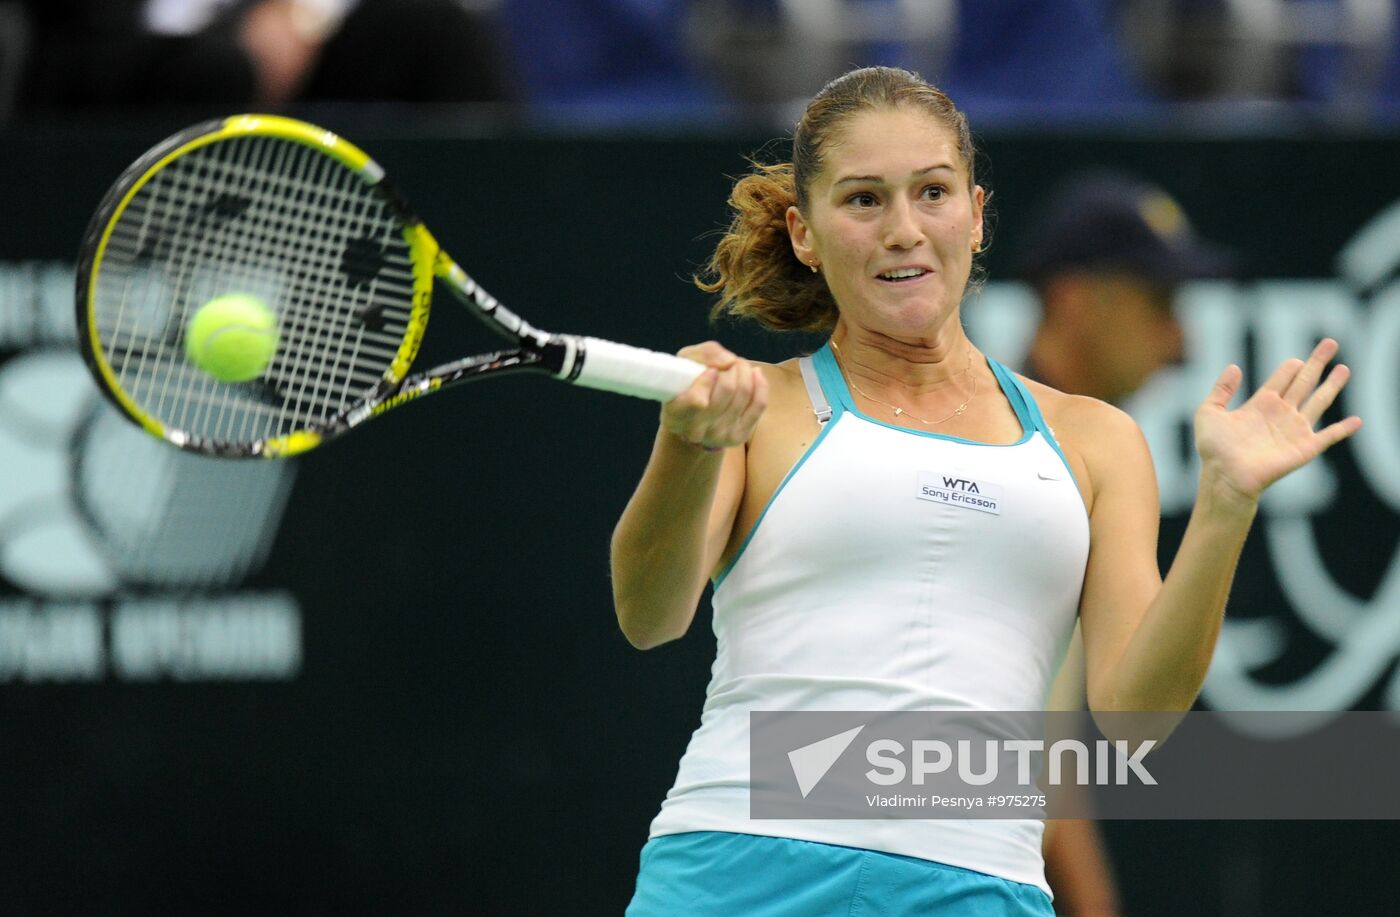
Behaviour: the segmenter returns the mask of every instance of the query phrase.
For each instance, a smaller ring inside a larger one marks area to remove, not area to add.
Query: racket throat
[[[441,365],[428,372],[412,376],[397,382],[383,382],[360,404],[352,408],[328,425],[333,432],[343,432],[373,417],[451,385],[472,381],[479,378],[526,372],[546,373],[562,378],[572,350],[567,342],[551,340],[538,349],[518,349],[473,356]]]

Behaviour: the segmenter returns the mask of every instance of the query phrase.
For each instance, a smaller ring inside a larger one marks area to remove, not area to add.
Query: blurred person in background
[[[1184,357],[1184,334],[1172,305],[1183,281],[1225,276],[1231,272],[1230,256],[1195,236],[1180,205],[1166,192],[1124,173],[1102,171],[1079,174],[1064,183],[1039,215],[1028,223],[1017,273],[1033,287],[1043,312],[1024,367],[1026,375],[1064,392],[1088,396],[1119,406],[1160,370]],[[1048,820],[1045,838],[1046,871],[1058,913],[1099,917],[1121,913],[1110,859],[1097,824],[1086,819]],[[1082,710],[1085,703],[1085,676],[1082,638],[1078,626],[1052,690],[1050,710]]]
[[[1066,182],[1023,236],[1034,241],[1020,253],[1018,274],[1034,288],[1044,312],[1027,357],[1026,374],[1057,388],[1120,405],[1156,372],[1183,357],[1184,335],[1172,307],[1177,288],[1186,280],[1227,276],[1231,267],[1229,256],[1196,237],[1180,205],[1166,192],[1124,174],[1104,171],[1083,174]]]
[[[488,17],[470,12],[456,0],[24,0],[32,36],[27,69],[21,85],[19,109],[27,112],[163,105],[226,105],[279,109],[299,100],[434,103],[499,101],[507,95]]]

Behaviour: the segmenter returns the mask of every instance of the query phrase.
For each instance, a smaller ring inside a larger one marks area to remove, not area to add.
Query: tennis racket
[[[151,149],[125,171],[104,198],[85,233],[77,269],[77,312],[81,350],[98,384],[123,413],[149,432],[182,448],[219,456],[278,457],[302,453],[404,403],[457,383],[521,372],[544,373],[573,384],[664,402],[682,392],[704,369],[696,362],[592,337],[550,333],[534,328],[487,293],[442,249],[366,153],[331,132],[295,119],[264,115],[241,115],[191,126]],[[206,301],[233,292],[255,296],[277,313],[277,347],[264,371],[256,379],[235,383],[217,380],[187,359],[184,340],[189,319]],[[466,357],[410,376],[409,371],[424,337],[435,281],[441,281],[477,318],[511,342],[512,348]]]

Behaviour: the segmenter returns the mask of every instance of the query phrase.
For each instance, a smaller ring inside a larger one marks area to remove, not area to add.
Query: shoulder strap
[[[831,419],[833,411],[820,383],[815,365],[811,356],[804,356],[799,359],[799,366],[807,392],[819,425],[823,426]]]
[[[994,373],[1002,384],[1008,398],[1026,430],[1039,431],[1062,461],[1072,480],[1076,480],[1074,473],[1053,431],[1045,420],[1032,394],[1013,372],[998,362],[988,358]]]
[[[994,359],[988,357],[988,362],[1005,396],[1010,403],[1026,435],[1043,428],[1043,422],[1033,398],[1011,371]]]

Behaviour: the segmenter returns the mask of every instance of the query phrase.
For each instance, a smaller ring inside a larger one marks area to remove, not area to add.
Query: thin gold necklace
[[[973,376],[973,385],[971,394],[949,415],[939,420],[933,421],[926,420],[906,411],[901,407],[874,397],[859,387],[851,373],[847,372],[846,377],[852,387],[860,394],[869,400],[892,409],[896,418],[905,416],[927,426],[938,425],[963,414],[977,394],[978,379]],[[967,364],[962,375],[970,375],[971,365],[971,349],[969,344],[967,352]],[[833,350],[839,361],[843,361],[839,347],[833,338],[830,342]]]

